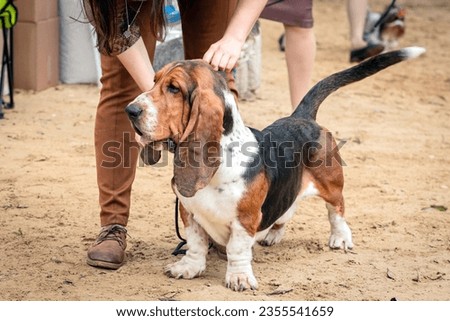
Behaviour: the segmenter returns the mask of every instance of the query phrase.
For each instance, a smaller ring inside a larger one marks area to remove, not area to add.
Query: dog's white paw
[[[183,257],[180,261],[167,265],[165,269],[165,273],[170,276],[178,279],[182,278],[187,279],[191,279],[200,276],[204,271],[206,267],[205,263],[201,264],[194,264],[191,262],[184,259],[187,257]]]
[[[226,287],[231,289],[234,291],[243,291],[249,289],[255,290],[258,286],[256,279],[252,273],[240,272],[242,273],[231,273],[227,272],[226,277]]]
[[[332,228],[331,234],[329,240],[329,247],[333,249],[345,249],[343,250],[351,249],[353,248],[352,235],[351,231],[349,227],[345,221],[341,221],[340,224],[337,225]]]

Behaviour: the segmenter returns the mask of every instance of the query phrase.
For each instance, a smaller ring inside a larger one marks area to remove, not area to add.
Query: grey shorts
[[[312,9],[312,0],[269,0],[266,6],[262,12],[260,16],[262,18],[279,22],[289,25],[298,26],[304,28],[312,28],[314,23]]]

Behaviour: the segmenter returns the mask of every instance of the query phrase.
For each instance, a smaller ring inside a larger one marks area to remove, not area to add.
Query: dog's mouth
[[[138,135],[142,137],[143,135],[142,131],[141,131],[137,125],[133,122],[131,122],[133,127],[133,128]]]
[[[176,144],[173,139],[169,138],[153,141],[149,141],[148,139],[140,129],[138,126],[133,123],[132,124],[133,128],[135,131],[141,138],[142,143],[151,147],[153,150],[158,151],[168,150],[169,152],[174,153],[176,148]]]
[[[132,126],[134,130],[139,136],[143,138],[143,143],[147,145],[156,151],[168,150],[169,152],[174,153],[177,146],[175,142],[172,138],[167,138],[153,141],[149,141],[147,136],[146,138],[146,136],[135,122],[131,121]]]

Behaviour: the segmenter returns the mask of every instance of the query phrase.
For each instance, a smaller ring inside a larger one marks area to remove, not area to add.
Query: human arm
[[[267,0],[240,0],[234,13],[222,38],[218,41],[210,46],[210,47],[203,57],[204,60],[212,65],[215,70],[222,70],[231,71],[234,67],[239,58],[241,50],[245,42],[247,37],[267,2]]]
[[[128,7],[127,1],[118,1],[116,6],[102,6],[100,0],[82,0],[84,11],[87,18],[94,28],[97,35],[97,47],[101,54],[108,56],[115,56],[130,74],[138,86],[142,91],[148,91],[153,87],[154,71],[145,45],[141,36],[140,27],[136,21],[138,15],[142,8],[143,2],[139,3],[139,7]],[[128,14],[128,10],[134,13],[134,18],[124,21],[124,13]],[[124,33],[123,26],[129,24],[127,29],[128,35]]]
[[[141,90],[143,92],[149,91],[153,87],[154,83],[154,77],[155,73],[150,60],[149,56],[142,38],[140,37],[133,45],[123,52],[117,55],[117,57],[122,64],[127,70]]]
[[[149,56],[142,38],[140,37],[133,45],[126,50],[116,56],[122,64],[127,70],[134,80],[142,92],[148,91],[153,87],[154,83],[154,77],[155,73],[150,60]],[[141,138],[136,132],[135,139],[141,148],[146,145],[141,142]]]

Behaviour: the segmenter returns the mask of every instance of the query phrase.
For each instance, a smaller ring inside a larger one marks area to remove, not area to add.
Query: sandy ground
[[[319,111],[318,120],[344,142],[341,152],[345,163],[347,219],[354,235],[355,249],[347,253],[329,250],[327,244],[329,229],[324,203],[317,198],[302,202],[281,243],[271,248],[255,246],[253,268],[260,285],[258,290],[235,293],[224,287],[226,264],[213,253],[208,256],[206,274],[194,280],[173,280],[164,275],[163,266],[178,259],[170,254],[178,242],[173,223],[174,197],[170,188],[171,166],[157,168],[139,167],[134,187],[126,265],[117,271],[94,269],[85,263],[86,251],[98,232],[99,225],[93,142],[93,123],[99,88],[89,85],[63,85],[40,92],[16,91],[16,109],[6,111],[5,119],[0,120],[0,300],[388,300],[395,297],[399,300],[450,300],[450,211],[445,209],[450,206],[450,109],[450,5],[447,0],[407,1],[407,31],[400,46],[419,45],[427,48],[426,56],[398,65],[371,78],[342,89],[328,98]],[[289,113],[290,108],[284,55],[278,51],[276,41],[282,30],[281,24],[263,21],[263,81],[256,100],[239,104],[247,125],[260,128]],[[348,25],[343,1],[319,0],[314,3],[318,48],[313,83],[332,73],[348,67]],[[381,9],[388,1],[372,1],[374,9]]]

